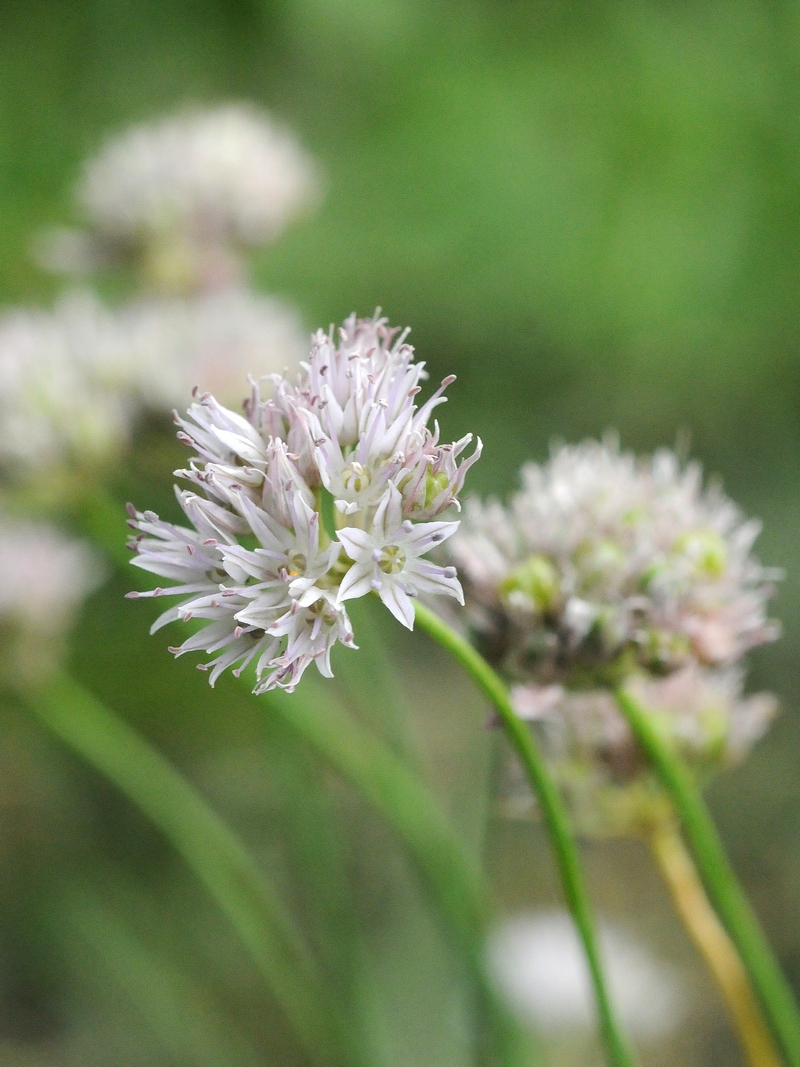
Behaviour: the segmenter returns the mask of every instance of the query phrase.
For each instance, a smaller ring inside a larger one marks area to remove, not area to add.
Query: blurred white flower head
[[[2,646],[8,667],[16,675],[40,676],[58,657],[65,634],[83,600],[98,587],[105,576],[104,562],[84,543],[71,540],[52,526],[2,517],[0,521],[0,633],[3,637]]]
[[[264,112],[245,104],[229,104],[206,108],[197,108],[135,127],[111,138],[85,166],[77,191],[80,211],[88,227],[88,236],[69,230],[54,231],[41,240],[36,257],[55,270],[79,273],[119,261],[135,262],[153,286],[172,291],[216,286],[242,279],[241,252],[275,240],[297,216],[315,206],[321,194],[317,167],[292,134]]]
[[[555,449],[548,463],[523,467],[523,487],[508,503],[468,501],[461,529],[446,547],[464,582],[468,625],[480,647],[512,683],[512,698],[519,714],[533,724],[551,768],[567,798],[577,831],[594,836],[642,832],[669,814],[663,795],[617,706],[611,689],[622,684],[634,694],[702,781],[718,768],[739,761],[769,724],[777,705],[772,695],[744,696],[741,659],[749,649],[777,637],[778,626],[766,617],[776,572],[762,567],[750,550],[761,527],[745,517],[715,484],[705,488],[698,463],[682,464],[674,453],[663,449],[647,460],[620,451],[615,437]],[[510,768],[510,808],[530,809],[534,801]]]
[[[595,1025],[595,1007],[585,958],[571,917],[558,909],[512,915],[495,929],[488,942],[489,965],[496,984],[519,1019],[549,1034],[569,1034],[577,1030],[591,1030]],[[687,1012],[687,1000],[676,969],[658,959],[643,945],[624,930],[609,923],[601,923],[599,932],[601,947],[605,957],[611,993],[626,1027],[635,1038],[645,1041],[662,1039],[681,1027]]]
[[[231,287],[223,290],[182,298],[153,298],[136,301],[118,312],[119,328],[130,351],[131,378],[143,403],[154,411],[182,406],[193,389],[211,392],[224,404],[240,405],[249,391],[248,375],[259,378],[297,368],[309,347],[308,335],[295,309],[276,298],[255,294],[245,288]]]
[[[279,301],[236,288],[184,298],[143,299],[117,309],[108,308],[90,292],[70,292],[51,311],[23,309],[0,315],[0,463],[9,475],[76,464],[84,466],[107,461],[127,442],[137,415],[145,408],[170,412],[194,388],[215,390],[225,401],[236,402],[248,391],[247,371],[263,376],[297,366],[308,343],[296,312]]]
[[[76,461],[90,464],[115,452],[128,435],[135,410],[125,339],[113,316],[98,299],[88,292],[72,292],[61,299],[53,309],[13,309],[0,315],[0,464],[11,479],[34,470],[56,469]]]
[[[466,474],[479,455],[480,445],[466,457],[472,434],[450,444],[439,444],[439,425],[427,426],[451,376],[419,407],[416,402],[425,373],[402,333],[377,315],[371,319],[348,318],[335,337],[318,331],[297,380],[275,376],[273,397],[262,398],[257,382],[243,416],[224,407],[210,394],[198,396],[185,419],[177,418],[180,438],[196,452],[187,470],[180,472],[196,489],[179,492],[178,498],[191,527],[163,523],[153,512],[131,512],[136,565],[176,584],[140,596],[178,595],[184,599],[157,619],[153,630],[175,620],[203,619],[208,624],[173,651],[177,654],[203,650],[211,655],[211,683],[229,666],[239,671],[255,660],[259,692],[277,686],[292,690],[312,662],[325,677],[331,676],[330,654],[337,642],[353,648],[354,636],[346,608],[347,600],[375,592],[400,623],[413,627],[413,596],[443,594],[463,600],[455,568],[431,563],[427,554],[454,533],[459,523],[437,518],[456,502]]]
[[[638,668],[660,676],[693,661],[721,668],[735,664],[748,650],[777,636],[778,627],[765,616],[777,572],[763,568],[750,551],[761,526],[746,518],[716,484],[704,488],[699,464],[682,464],[674,453],[663,449],[647,460],[620,451],[614,437],[603,441],[556,448],[546,465],[528,464],[522,471],[523,487],[508,503],[468,501],[461,530],[448,547],[464,578],[470,625],[488,656],[514,679],[547,684],[587,685],[617,681]]]

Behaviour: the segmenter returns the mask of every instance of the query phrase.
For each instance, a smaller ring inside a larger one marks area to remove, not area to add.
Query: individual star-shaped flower
[[[439,521],[415,524],[402,518],[402,495],[394,485],[390,485],[376,512],[371,533],[354,527],[338,530],[338,537],[354,564],[343,578],[339,589],[338,602],[376,592],[393,615],[409,629],[413,629],[414,611],[411,597],[420,594],[446,594],[454,597],[463,605],[463,593],[454,567],[442,567],[420,557],[456,532],[459,522]]]

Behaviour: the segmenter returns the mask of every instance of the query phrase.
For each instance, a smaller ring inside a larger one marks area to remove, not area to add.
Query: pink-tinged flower
[[[491,658],[517,680],[586,685],[615,681],[638,669],[660,676],[693,661],[711,667],[731,667],[751,648],[777,637],[779,627],[767,617],[767,606],[778,571],[762,567],[751,551],[760,526],[746,519],[716,484],[704,489],[699,464],[683,464],[666,449],[645,460],[620,451],[614,438],[603,441],[556,449],[548,463],[523,467],[523,488],[508,503],[468,501],[463,526],[448,547],[464,583],[469,623]]]
[[[466,625],[477,643],[511,682],[514,707],[537,734],[548,763],[567,800],[576,830],[591,836],[637,834],[672,816],[670,805],[618,706],[612,689],[624,685],[657,723],[660,732],[703,781],[718,768],[741,759],[769,724],[776,707],[772,695],[744,696],[741,660],[748,650],[777,636],[778,628],[766,615],[777,572],[764,568],[751,553],[759,523],[746,519],[716,484],[704,488],[700,467],[664,450],[645,460],[620,451],[614,438],[555,449],[548,463],[523,468],[523,487],[507,505],[468,501],[461,526],[446,548],[458,568],[466,598]],[[515,805],[529,809],[533,801],[516,768]]]
[[[458,522],[434,519],[457,501],[465,475],[481,449],[462,459],[471,437],[443,446],[427,424],[450,378],[420,407],[416,402],[424,372],[407,343],[379,317],[361,321],[352,316],[340,330],[339,343],[320,332],[296,382],[276,377],[274,396],[264,400],[255,382],[243,416],[222,406],[209,394],[198,395],[185,420],[177,417],[179,437],[195,451],[187,469],[179,472],[197,490],[179,492],[179,501],[193,528],[171,526],[150,513],[131,512],[137,565],[177,583],[141,596],[177,595],[186,598],[155,623],[202,618],[208,624],[173,651],[177,654],[201,649],[209,652],[212,684],[224,668],[255,663],[259,691],[278,686],[291,690],[311,663],[329,677],[331,651],[337,643],[356,648],[345,601],[375,592],[404,626],[413,626],[413,596],[443,594],[464,602],[454,567],[438,565],[424,557],[455,532]]]

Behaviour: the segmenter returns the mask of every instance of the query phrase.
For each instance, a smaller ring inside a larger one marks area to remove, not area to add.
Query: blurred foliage
[[[323,164],[329,189],[321,215],[296,227],[258,263],[258,283],[297,301],[312,326],[381,305],[392,321],[413,324],[412,338],[435,378],[455,369],[460,377],[441,416],[450,437],[472,430],[483,436],[487,449],[470,482],[479,491],[507,491],[525,457],[541,457],[553,435],[572,440],[616,426],[625,445],[645,450],[688,433],[692,449],[746,509],[764,517],[761,557],[788,570],[777,607],[787,634],[757,658],[752,682],[779,691],[785,714],[745,768],[715,784],[710,795],[738,866],[794,978],[800,983],[800,784],[795,690],[800,679],[800,539],[796,536],[800,491],[800,3],[793,0],[352,0],[2,0],[0,26],[0,296],[4,303],[45,301],[56,287],[29,259],[30,239],[45,225],[70,221],[70,189],[83,159],[107,133],[188,102],[252,98],[292,123]],[[13,774],[3,774],[2,839],[21,872],[16,882],[3,875],[0,978],[3,1063],[238,1064],[293,1061],[274,1013],[265,1015],[255,979],[225,941],[225,932],[155,836],[108,788],[72,765],[16,712],[9,712],[3,736]],[[77,674],[202,781],[274,864],[296,864],[285,884],[309,889],[321,864],[358,887],[371,976],[365,977],[330,944],[355,997],[365,990],[384,1003],[372,1013],[375,1064],[461,1063],[457,991],[440,992],[454,978],[409,874],[378,827],[333,783],[325,782],[320,817],[286,803],[296,775],[318,777],[297,753],[280,767],[240,689],[225,678],[213,693],[184,659],[176,666],[146,634],[142,609],[121,600],[130,579],[119,573],[89,604],[73,647]],[[476,782],[487,775],[494,742],[479,730],[483,711],[467,686],[388,627],[387,640],[403,679],[421,762],[472,840],[481,841],[484,816]],[[142,506],[170,508],[169,473],[180,455],[161,430],[146,427],[113,492]],[[533,869],[549,863],[542,848],[521,847],[514,829],[493,824],[492,851],[501,901],[523,903]],[[227,1019],[208,1040],[172,1048],[142,1037],[153,968],[173,1017]],[[624,849],[618,864],[593,859],[598,894],[608,909],[625,913],[641,860]],[[665,1062],[731,1063],[718,1004],[707,1005],[708,1024]],[[328,928],[340,887],[296,903],[312,925]],[[46,1051],[65,1018],[80,1019],[86,1038]],[[645,930],[662,902],[655,890],[636,900]],[[103,996],[104,977],[127,986],[123,1008]],[[41,1060],[25,1059],[30,1040],[44,1048]],[[59,924],[53,911],[60,899],[71,920]]]

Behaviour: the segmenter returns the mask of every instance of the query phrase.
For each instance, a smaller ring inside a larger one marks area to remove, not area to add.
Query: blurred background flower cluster
[[[179,764],[274,873],[380,1067],[468,1065],[466,1006],[457,966],[410,867],[376,817],[278,726],[259,718],[245,689],[224,677],[213,691],[186,658],[175,664],[123,596],[135,583],[124,564],[125,500],[178,518],[168,471],[186,464],[168,412],[188,405],[195,384],[232,404],[249,392],[245,374],[279,372],[299,360],[311,329],[380,307],[403,325],[434,380],[459,375],[439,416],[446,440],[479,433],[486,447],[467,484],[482,495],[512,492],[522,462],[545,459],[551,440],[577,441],[615,427],[625,449],[689,448],[748,514],[761,516],[760,560],[785,571],[774,610],[785,636],[754,654],[748,687],[778,694],[780,714],[745,765],[716,778],[708,794],[730,852],[789,976],[800,989],[800,727],[797,722],[800,599],[800,5],[789,0],[439,0],[5,0],[0,7],[0,549],[1,669],[36,673],[56,658]],[[0,724],[0,1062],[11,1067],[210,1067],[307,1062],[226,925],[164,841],[122,797],[59,746],[9,693]],[[487,856],[500,923],[489,953],[499,982],[554,1066],[600,1062],[576,948],[564,919],[549,849],[502,801],[502,746],[480,698],[421,635],[408,636],[377,614],[369,621],[396,677],[402,713],[390,721],[343,652],[334,686],[395,745],[411,752],[473,850]],[[587,845],[585,855],[622,1012],[650,1065],[738,1063],[723,1007],[677,923],[642,847],[624,840]],[[118,531],[119,551],[88,547],[95,524]],[[22,643],[13,612],[35,600]],[[73,608],[78,613],[63,649],[63,627]]]

